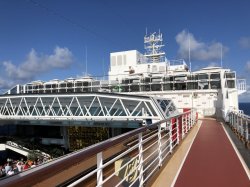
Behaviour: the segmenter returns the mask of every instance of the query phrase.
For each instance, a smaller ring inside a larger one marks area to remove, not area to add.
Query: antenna
[[[221,69],[223,66],[222,67],[223,60],[222,62],[223,58],[223,53],[222,55],[223,51],[223,47],[221,43],[220,48],[221,46]]]
[[[190,35],[188,31],[188,39],[189,53],[189,61],[190,71],[190,73],[192,69],[191,65],[190,54]]]
[[[85,46],[85,76],[87,76],[87,46]]]
[[[144,47],[146,51],[145,55],[144,56],[148,58],[151,63],[157,63],[162,61],[162,60],[165,56],[165,52],[161,51],[161,49],[164,45],[162,43],[163,39],[162,35],[159,29],[159,33],[158,35],[155,31],[154,33],[149,35],[148,37],[147,34],[144,38]]]
[[[104,66],[104,57],[102,61],[103,71],[103,81],[105,79],[105,75]]]

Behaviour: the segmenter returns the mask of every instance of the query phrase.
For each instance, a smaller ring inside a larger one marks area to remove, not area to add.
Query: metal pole
[[[103,168],[102,170],[103,162],[103,157],[102,152],[99,152],[97,155],[97,170],[98,168],[97,173],[97,186],[98,186],[102,187],[103,177]]]
[[[163,166],[162,165],[162,154],[161,145],[162,147],[161,140],[161,125],[158,125],[158,151],[159,163],[159,167]]]
[[[246,124],[245,135],[246,137],[245,138],[247,142],[249,140],[249,136],[248,132],[249,134],[248,124],[248,120],[246,120]]]
[[[170,147],[169,145],[170,149],[170,153],[172,153],[173,146],[172,143],[173,142],[172,137],[173,139],[172,132],[172,120],[170,120],[169,132],[170,138]]]
[[[138,156],[139,162],[139,168],[138,166],[139,174],[139,183],[140,185],[138,186],[142,187],[144,182],[143,175],[143,152],[142,137],[142,133],[139,133],[138,137],[139,141],[138,150],[139,148],[139,158]]]
[[[185,135],[184,128],[184,117],[185,116],[181,115],[182,125],[182,139],[183,139]]]
[[[176,119],[176,127],[177,133],[176,131],[177,139],[177,143],[178,145],[180,141],[179,134],[179,120],[177,116]]]

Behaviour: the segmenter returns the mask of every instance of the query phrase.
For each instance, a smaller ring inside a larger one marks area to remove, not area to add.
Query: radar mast
[[[162,44],[163,40],[162,33],[160,33],[160,30],[158,34],[155,32],[151,34],[148,37],[147,32],[144,38],[144,47],[146,51],[145,55],[143,55],[149,59],[151,63],[158,63],[165,60],[165,51],[164,53],[161,49],[164,45]]]

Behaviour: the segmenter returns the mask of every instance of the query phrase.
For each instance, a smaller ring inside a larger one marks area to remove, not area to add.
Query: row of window
[[[150,84],[138,85],[140,84],[134,85],[119,85],[115,86],[97,87],[83,87],[71,88],[41,89],[29,89],[28,88],[27,93],[56,93],[77,92],[96,92],[106,90],[104,91],[123,92],[130,92],[151,91],[161,91],[176,90],[180,90],[207,89],[220,89],[221,85],[220,81],[212,81],[208,82],[202,82],[204,83],[196,82],[190,82],[176,83],[156,84]],[[228,81],[228,86],[234,87],[234,83]]]

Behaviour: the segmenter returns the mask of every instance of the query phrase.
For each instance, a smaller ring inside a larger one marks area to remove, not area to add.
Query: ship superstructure
[[[183,59],[179,60],[168,60],[165,56],[165,52],[162,51],[163,43],[163,38],[161,32],[144,36],[144,41],[146,53],[143,54],[136,50],[116,52],[110,54],[110,67],[107,80],[98,80],[93,77],[71,78],[64,80],[54,80],[46,82],[40,81],[36,81],[23,85],[18,85],[8,91],[6,94],[45,94],[68,93],[95,92],[112,92],[125,93],[137,95],[152,95],[172,99],[177,107],[181,110],[188,108],[196,108],[201,116],[210,116],[225,117],[228,111],[232,109],[238,110],[238,95],[246,91],[246,84],[245,80],[237,80],[235,71],[220,67],[210,67],[204,68],[198,71],[191,72]]]

